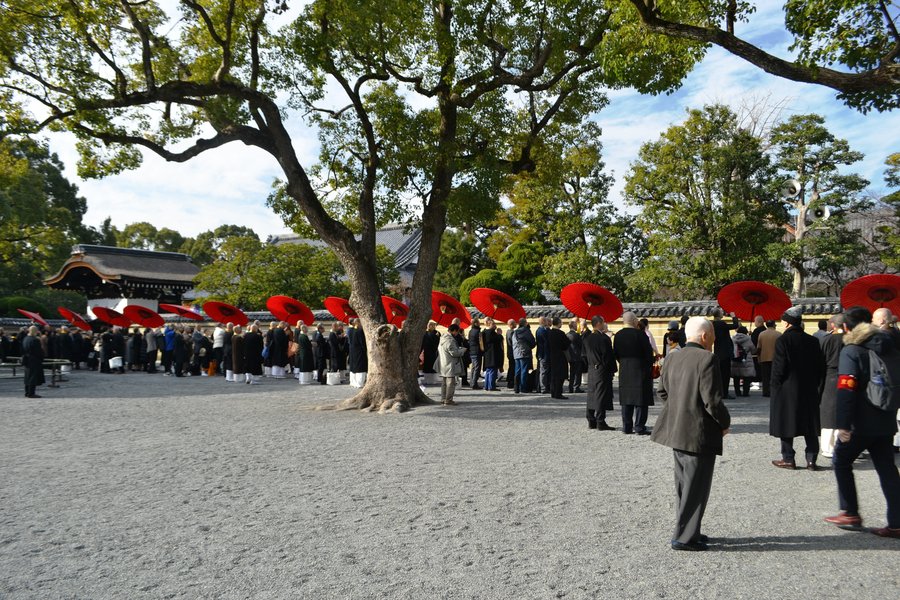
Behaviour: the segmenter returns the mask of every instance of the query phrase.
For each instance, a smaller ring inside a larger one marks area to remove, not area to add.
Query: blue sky
[[[900,112],[860,114],[836,100],[834,91],[817,85],[799,84],[771,76],[717,48],[712,48],[678,91],[671,95],[643,96],[631,90],[610,91],[610,104],[594,118],[602,126],[605,163],[616,179],[611,198],[619,204],[623,180],[642,143],[656,139],[665,129],[684,120],[686,109],[714,103],[728,104],[739,111],[741,106],[762,102],[783,105],[782,119],[794,114],[817,113],[826,117],[826,126],[838,137],[847,139],[853,149],[863,152],[866,158],[852,168],[871,181],[870,191],[878,196],[883,190],[883,161],[890,153],[900,151]],[[183,164],[168,163],[153,155],[147,155],[141,169],[98,180],[79,180],[75,174],[76,153],[71,137],[58,134],[51,135],[51,148],[64,160],[68,177],[76,182],[89,203],[85,221],[97,227],[108,215],[118,228],[132,222],[146,221],[190,236],[228,222],[252,227],[262,238],[288,230],[264,203],[279,170],[273,159],[261,151],[234,143]],[[764,0],[748,23],[737,24],[737,34],[777,55],[788,57],[789,36],[783,31],[782,0]],[[297,122],[295,146],[304,165],[311,165],[318,150],[314,134]]]

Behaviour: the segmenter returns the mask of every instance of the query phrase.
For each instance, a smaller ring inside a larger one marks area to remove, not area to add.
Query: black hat
[[[797,327],[802,327],[802,319],[803,311],[801,306],[793,306],[786,311],[782,316],[781,320],[790,324]]]

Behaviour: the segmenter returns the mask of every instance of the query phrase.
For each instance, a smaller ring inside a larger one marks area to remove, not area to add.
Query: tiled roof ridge
[[[78,244],[72,247],[71,255],[83,254],[88,256],[105,255],[133,256],[147,259],[149,258],[161,260],[172,260],[184,262],[192,262],[191,257],[186,254],[173,252],[128,248],[123,248],[110,246],[86,244]]]

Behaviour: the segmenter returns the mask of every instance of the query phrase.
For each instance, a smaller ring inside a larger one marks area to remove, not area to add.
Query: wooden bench
[[[51,373],[50,383],[47,383],[48,387],[55,388],[59,387],[58,383],[68,381],[68,379],[63,378],[62,367],[67,366],[71,367],[73,363],[65,359],[44,359],[43,364],[44,371],[50,369]],[[13,379],[17,377],[17,370],[24,370],[24,367],[18,361],[19,357],[7,357],[5,362],[0,363],[0,369],[7,370],[11,370]]]

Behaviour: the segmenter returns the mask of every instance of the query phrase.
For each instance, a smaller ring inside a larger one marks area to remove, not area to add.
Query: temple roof
[[[191,258],[185,254],[81,244],[73,247],[71,256],[64,264],[58,273],[45,280],[45,284],[56,289],[94,289],[112,284],[121,287],[159,287],[176,288],[183,291],[192,287],[194,278],[200,269],[191,262]]]
[[[417,264],[418,254],[421,243],[421,237],[422,233],[420,228],[413,228],[400,224],[390,224],[376,231],[375,238],[376,245],[383,245],[395,256],[395,267],[399,270],[414,268]],[[303,238],[296,234],[281,234],[270,238],[269,242],[275,245],[288,243],[303,244],[319,247],[327,247],[324,241],[317,239],[311,239]],[[359,240],[360,236],[356,234],[355,238]]]

